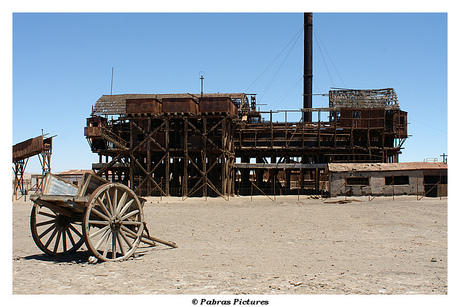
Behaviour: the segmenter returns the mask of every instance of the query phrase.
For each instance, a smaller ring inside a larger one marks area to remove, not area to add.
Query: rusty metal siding
[[[348,109],[342,109],[340,117],[340,126],[342,127],[358,129],[376,128],[383,129],[385,121],[385,110],[382,108],[377,109],[355,108],[350,108]]]
[[[107,124],[107,118],[106,118],[99,116],[94,116],[87,118],[87,127],[100,127]]]
[[[394,119],[394,130],[396,134],[399,138],[406,138],[408,137],[407,132],[407,112],[403,111],[400,111],[395,114]]]
[[[200,113],[211,113],[215,112],[228,113],[232,115],[237,115],[237,108],[233,102],[229,97],[202,97],[199,101],[199,107]]]
[[[13,146],[13,161],[15,161],[27,158],[35,155],[43,151],[44,147],[43,136],[39,136],[39,137],[29,139]]]
[[[162,103],[155,99],[144,98],[142,99],[126,99],[126,113],[129,114],[138,114],[143,113],[154,114],[158,114],[162,112]]]
[[[100,137],[101,135],[101,127],[84,127],[84,133],[85,137]]]
[[[190,98],[164,98],[162,99],[163,105],[163,112],[166,113],[185,113],[198,114],[198,105],[196,101],[194,99]]]

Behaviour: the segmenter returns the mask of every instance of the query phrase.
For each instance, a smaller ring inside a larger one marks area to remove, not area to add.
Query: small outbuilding
[[[329,191],[331,196],[347,195],[351,196],[376,195],[421,195],[436,197],[447,196],[447,164],[442,162],[409,162],[405,163],[328,163]]]

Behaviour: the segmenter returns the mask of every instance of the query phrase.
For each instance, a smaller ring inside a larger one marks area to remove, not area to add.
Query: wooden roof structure
[[[359,108],[373,108],[398,109],[399,107],[397,96],[393,88],[387,88],[383,89],[373,89],[369,90],[357,89],[334,89],[329,91],[329,106],[332,107]]]

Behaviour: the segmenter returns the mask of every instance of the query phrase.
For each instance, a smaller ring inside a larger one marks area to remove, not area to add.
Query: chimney
[[[304,83],[303,104],[303,108],[312,108],[312,90],[313,68],[313,50],[312,46],[313,30],[313,18],[312,13],[304,13]],[[303,122],[312,122],[312,112],[304,112],[303,117]]]

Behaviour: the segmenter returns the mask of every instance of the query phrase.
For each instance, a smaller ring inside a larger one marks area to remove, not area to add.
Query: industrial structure
[[[392,88],[364,90],[338,89],[329,91],[329,106],[325,108],[312,108],[312,13],[305,13],[304,104],[299,110],[299,122],[286,122],[273,121],[273,114],[280,111],[258,111],[255,93],[149,94],[104,95],[94,105],[84,132],[92,151],[99,155],[99,162],[93,165],[93,171],[109,180],[126,184],[139,195],[214,196],[224,196],[257,192],[265,193],[275,189],[284,194],[299,193],[319,193],[327,179],[326,172],[328,163],[345,162],[390,163],[399,162],[398,158],[407,135],[407,112],[400,110],[396,93]],[[327,119],[321,120],[321,114],[326,114]]]
[[[23,195],[27,195],[27,190],[25,184],[25,177],[24,177],[29,158],[38,155],[42,169],[41,178],[44,178],[45,173],[51,172],[52,139],[56,136],[46,137],[48,136],[43,134],[37,137],[32,138],[14,145],[12,148],[12,157],[14,177],[13,193],[17,198]],[[37,185],[40,185],[42,181],[38,180]]]
[[[143,94],[105,95],[98,100],[93,108],[92,116],[88,118],[85,133],[93,152],[99,154],[99,162],[93,165],[94,170],[108,179],[125,183],[140,195],[225,196],[238,193],[247,195],[253,182],[259,190],[270,190],[274,185],[286,194],[310,191],[318,192],[328,162],[397,162],[404,141],[407,137],[407,113],[400,110],[393,88],[378,90],[334,90],[329,92],[330,104],[328,108],[304,108],[298,111],[319,115],[318,122],[274,122],[272,118],[274,111],[266,112],[256,111],[255,96],[242,93],[220,94]],[[321,122],[320,113],[328,112],[328,120]],[[262,115],[270,115],[268,120],[263,119]]]

